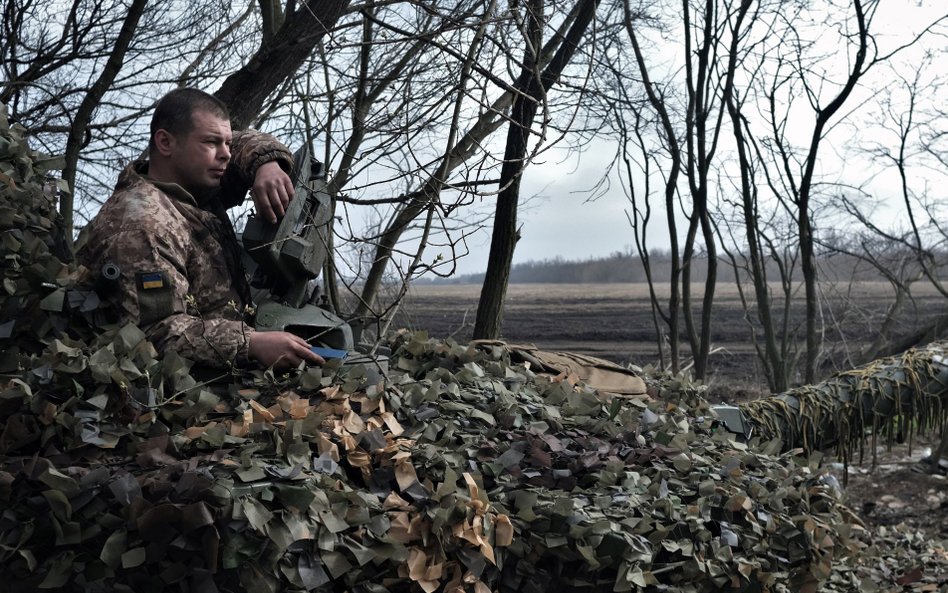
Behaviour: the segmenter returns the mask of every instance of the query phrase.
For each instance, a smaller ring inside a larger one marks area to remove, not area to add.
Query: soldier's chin
[[[205,179],[200,182],[200,184],[194,184],[196,185],[188,190],[193,194],[191,195],[200,196],[206,196],[220,189],[221,185],[221,179]]]

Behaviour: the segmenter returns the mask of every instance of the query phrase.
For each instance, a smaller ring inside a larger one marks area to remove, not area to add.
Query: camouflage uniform
[[[257,132],[236,132],[231,147],[232,157],[219,190],[203,196],[193,196],[177,184],[161,183],[147,177],[148,161],[136,161],[123,170],[112,195],[79,238],[78,260],[97,275],[106,263],[118,265],[122,275],[110,297],[126,321],[137,323],[160,351],[172,350],[197,363],[214,367],[221,367],[248,362],[249,337],[253,330],[247,323],[245,307],[251,305],[250,291],[240,258],[240,248],[225,209],[240,204],[252,184],[257,169],[264,163],[277,160],[288,173],[292,167],[292,156],[284,146],[268,135]]]

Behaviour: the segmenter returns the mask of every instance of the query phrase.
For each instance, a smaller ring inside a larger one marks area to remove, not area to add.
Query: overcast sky
[[[592,185],[603,175],[604,159],[610,159],[613,148],[604,142],[593,146],[579,157],[560,162],[553,154],[544,162],[531,165],[525,173],[521,188],[526,205],[520,209],[518,220],[522,226],[521,239],[517,246],[514,257],[515,263],[560,257],[570,260],[607,256],[617,251],[627,251],[634,242],[632,231],[624,212],[629,204],[620,187],[614,185],[608,193],[594,201],[587,201]],[[480,272],[485,271],[490,240],[489,232],[484,231],[470,242],[471,254],[459,266],[460,273]],[[658,244],[667,244],[667,234]]]
[[[520,211],[521,239],[514,254],[514,263],[560,257],[573,260],[607,256],[617,251],[627,251],[634,243],[633,233],[625,214],[630,204],[616,182],[606,194],[594,201],[585,201],[590,189],[603,172],[604,162],[610,158],[614,148],[602,142],[594,144],[582,155],[564,161],[553,151],[545,153],[542,162],[532,164],[525,173],[522,185],[522,199],[537,196]],[[883,0],[872,26],[882,51],[913,34],[948,11],[948,0],[921,2],[917,0]],[[821,153],[823,171],[831,175],[837,169],[840,181],[862,182],[868,175],[868,162],[857,165],[852,161],[842,162],[828,145]],[[488,229],[472,237],[469,243],[471,254],[459,262],[459,274],[481,272],[486,268],[490,238]],[[875,93],[890,80],[867,77],[862,88],[853,95],[849,105],[854,106]],[[650,235],[651,247],[665,247],[668,243],[664,222],[656,220]],[[875,193],[884,194],[898,185],[888,176],[880,176],[871,187]],[[838,138],[850,139],[859,133],[850,125],[842,125],[834,132]],[[936,37],[927,43],[944,43],[945,37]]]

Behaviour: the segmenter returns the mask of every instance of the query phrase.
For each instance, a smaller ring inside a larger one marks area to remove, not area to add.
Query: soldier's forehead
[[[203,131],[222,133],[226,135],[231,135],[231,124],[229,119],[223,118],[211,112],[203,110],[195,110],[192,114],[192,121],[195,129]]]

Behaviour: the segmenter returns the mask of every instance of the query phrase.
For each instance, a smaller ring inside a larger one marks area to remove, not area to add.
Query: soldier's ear
[[[175,136],[165,129],[158,129],[154,135],[154,150],[162,156],[166,157],[170,156],[174,149],[177,142]]]

